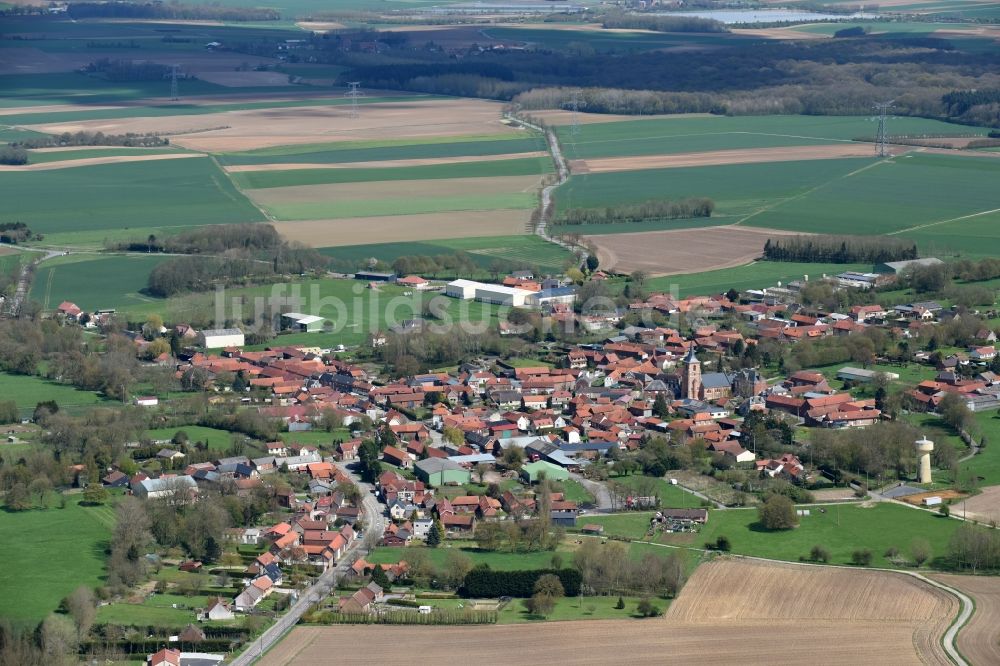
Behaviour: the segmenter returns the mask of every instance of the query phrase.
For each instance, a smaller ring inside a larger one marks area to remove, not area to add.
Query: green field
[[[127,236],[131,227],[160,226],[164,227],[262,221],[263,216],[231,183],[226,176],[210,158],[183,159],[88,166],[54,170],[4,174],[5,207],[18,212],[18,219],[29,225],[33,231],[44,233],[107,230],[109,236]]]
[[[696,534],[659,534],[656,539],[661,543],[701,549],[706,542],[713,542],[720,536],[728,536],[734,553],[797,562],[801,556],[807,556],[814,545],[824,545],[831,553],[830,564],[850,564],[851,555],[856,549],[867,548],[873,552],[873,566],[896,567],[883,556],[887,549],[894,547],[905,553],[912,539],[919,535],[934,544],[934,556],[943,556],[946,544],[961,522],[941,517],[934,513],[890,503],[873,505],[846,504],[838,505],[805,505],[811,515],[801,517],[799,527],[785,531],[769,531],[758,524],[757,509],[710,510],[708,523]],[[619,536],[634,539],[645,539],[651,512],[638,512],[605,516],[588,516],[585,521],[604,525],[606,536]]]
[[[537,266],[546,271],[560,272],[572,257],[571,253],[557,245],[549,243],[534,235],[518,236],[487,237],[400,243],[379,243],[368,245],[346,246],[320,249],[322,253],[335,259],[353,262],[365,261],[372,258],[391,264],[397,257],[418,255],[431,256],[447,255],[456,252],[467,252],[483,270],[483,274],[475,277],[489,277],[490,264],[497,260],[512,265]]]
[[[178,431],[183,431],[187,434],[192,445],[198,441],[207,443],[209,450],[223,452],[227,451],[232,443],[232,433],[226,431],[208,427],[193,425],[187,425],[182,427],[154,429],[146,432],[145,436],[154,441],[172,439]]]
[[[109,308],[120,309],[135,304],[142,304],[161,301],[138,293],[146,286],[150,271],[169,257],[153,255],[149,256],[133,255],[127,256],[70,255],[45,261],[38,267],[32,285],[31,298],[41,303],[45,309],[56,308],[63,300],[69,300],[86,310]]]
[[[219,162],[224,165],[319,163],[342,163],[391,160],[441,158],[522,153],[546,150],[545,140],[538,136],[525,137],[513,134],[480,140],[465,140],[459,137],[452,137],[450,142],[441,141],[413,143],[403,140],[396,144],[380,145],[356,145],[363,142],[344,142],[332,144],[320,144],[313,146],[287,146],[278,154],[272,149],[242,153],[219,155]]]
[[[555,191],[557,209],[590,208],[639,202],[657,198],[678,199],[689,197],[708,197],[715,201],[715,216],[736,221],[785,199],[803,195],[816,188],[873,163],[869,158],[842,159],[698,167],[694,168],[658,169],[576,175]]]
[[[551,172],[553,167],[550,157],[539,157],[480,162],[431,165],[425,166],[346,169],[295,169],[283,171],[236,172],[231,175],[238,186],[245,189],[270,188],[307,185],[377,181],[396,181],[532,175]]]
[[[4,514],[0,523],[0,542],[6,544],[7,562],[0,575],[0,616],[15,622],[36,623],[58,607],[61,600],[80,586],[96,586],[102,584],[105,568],[105,548],[115,523],[114,509],[110,506],[86,507],[78,505],[78,497],[68,497],[67,507]]]
[[[571,127],[564,126],[557,129],[561,144],[568,158],[577,159],[635,155],[647,155],[774,147],[820,145],[851,141],[860,137],[873,138],[876,126],[867,116],[708,116],[692,117],[683,116],[581,125],[574,136]],[[968,135],[985,136],[987,130],[921,118],[902,117],[892,120],[891,131],[893,136],[952,135]]]
[[[706,272],[660,277],[647,280],[646,289],[669,292],[676,288],[679,296],[719,294],[732,288],[737,290],[758,289],[775,286],[779,282],[786,284],[790,281],[800,279],[806,274],[812,279],[817,279],[825,275],[833,275],[846,271],[870,271],[873,267],[869,264],[830,264],[759,261],[742,266]]]
[[[498,193],[488,195],[442,196],[434,195],[428,196],[406,195],[401,191],[401,196],[390,198],[310,201],[300,201],[277,204],[262,204],[261,206],[269,215],[278,220],[289,221],[339,219],[380,216],[405,215],[446,212],[518,209],[530,209],[535,207],[538,197],[534,191]]]
[[[670,484],[665,478],[656,478],[651,480],[655,483],[656,492],[660,499],[660,506],[674,508],[696,508],[701,506],[702,502],[699,498],[675,485]],[[613,481],[632,488],[637,488],[642,483],[646,483],[652,478],[639,475],[630,475],[622,477],[612,477]]]
[[[833,179],[800,196],[777,202],[768,209],[745,222],[754,226],[824,233],[833,229],[846,234],[875,234],[898,233],[909,239],[908,229],[919,226],[917,239],[924,243],[935,242],[969,254],[992,255],[1000,253],[1000,234],[995,233],[997,218],[962,220],[954,219],[987,211],[1000,212],[1000,162],[984,157],[967,157],[933,154],[911,154],[897,157],[890,161],[871,162],[869,168]],[[974,236],[964,236],[966,224],[978,225]],[[984,228],[995,230],[990,239],[984,232]]]
[[[30,416],[37,403],[48,400],[54,400],[61,408],[71,411],[77,411],[82,408],[96,404],[103,399],[97,394],[90,391],[79,390],[69,385],[61,384],[38,377],[0,373],[0,394],[7,399],[13,399],[24,417]]]
[[[895,547],[905,553],[913,538],[919,536],[933,544],[935,557],[942,556],[951,535],[961,523],[930,512],[887,503],[866,508],[860,505],[826,506],[826,513],[821,513],[818,506],[808,507],[812,515],[801,518],[799,527],[788,531],[770,532],[757,525],[757,511],[753,509],[712,511],[708,524],[693,543],[697,548],[723,534],[729,538],[735,553],[796,562],[800,556],[807,556],[813,545],[824,545],[831,553],[830,564],[849,564],[854,549],[867,548],[873,552],[873,566],[895,567],[884,555],[888,548]],[[682,537],[676,535],[675,540],[681,541]]]
[[[46,150],[29,150],[29,164],[36,164],[53,162],[117,156],[152,155],[168,154],[182,152],[170,147],[158,148],[145,148],[112,147],[108,148],[96,148],[73,150],[60,150],[56,151]]]

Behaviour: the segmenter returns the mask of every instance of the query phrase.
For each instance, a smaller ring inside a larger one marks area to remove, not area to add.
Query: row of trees
[[[311,271],[325,269],[327,260],[313,249],[302,247],[287,248],[282,246],[263,259],[250,251],[230,250],[222,256],[198,256],[178,257],[161,262],[151,271],[146,288],[150,294],[161,297],[167,297],[180,293],[210,290],[219,284],[232,285],[247,285],[289,274],[299,275]]]
[[[101,58],[90,63],[83,68],[84,73],[99,74],[110,81],[121,82],[154,81],[162,80],[170,75],[172,69],[168,66],[149,61],[140,61],[105,58]]]
[[[918,255],[916,243],[904,239],[881,236],[839,236],[835,235],[815,236],[794,235],[768,238],[764,246],[764,258],[776,261],[837,263],[877,263],[916,259]]]
[[[212,225],[161,238],[151,235],[144,239],[135,239],[113,245],[111,249],[148,252],[163,252],[181,254],[221,254],[229,250],[239,250],[256,255],[262,253],[275,253],[279,250],[295,250],[284,241],[272,225],[262,223],[250,224],[244,223]]]
[[[565,211],[558,217],[557,223],[561,225],[604,224],[624,223],[655,220],[702,218],[710,217],[714,209],[714,202],[710,199],[702,197],[694,197],[675,201],[661,199],[632,204],[626,204],[597,208],[572,208]]]
[[[600,539],[585,539],[574,553],[573,562],[581,577],[581,592],[586,595],[645,594],[672,597],[679,593],[686,580],[685,556],[683,551],[673,551],[664,556],[649,552],[640,559],[635,559],[630,556],[627,544],[611,541],[602,544]]]
[[[137,147],[153,147],[169,145],[169,139],[153,134],[128,133],[124,134],[105,134],[99,131],[95,132],[78,131],[74,133],[66,132],[55,135],[41,135],[18,139],[9,145],[30,149],[54,147],[81,146],[114,146]]]

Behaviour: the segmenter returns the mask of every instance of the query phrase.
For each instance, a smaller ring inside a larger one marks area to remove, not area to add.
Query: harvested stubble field
[[[661,276],[700,272],[740,266],[760,257],[768,237],[789,232],[731,226],[719,226],[662,231],[584,236],[595,248],[601,266],[621,273],[629,273],[640,269],[651,276]]]
[[[813,146],[789,146],[765,148],[712,151],[692,153],[622,157],[596,158],[570,161],[572,173],[600,173],[649,169],[661,169],[737,164],[742,164],[829,159],[870,156],[874,150],[870,144],[858,143]]]
[[[235,152],[273,146],[315,143],[319,141],[362,140],[443,136],[481,135],[485,133],[521,132],[501,123],[501,104],[481,100],[425,99],[414,98],[414,101],[365,104],[359,118],[352,118],[349,106],[299,106],[229,111],[207,115],[172,115],[106,119],[37,125],[37,130],[52,133],[87,131],[121,134],[130,132],[170,134],[172,143],[190,149],[211,152]]]
[[[380,243],[389,237],[397,242],[479,237],[484,236],[505,236],[523,234],[530,217],[530,209],[506,209],[485,211],[463,211],[405,215],[393,215],[291,222],[276,222],[272,224],[284,238],[316,247],[334,247]]]
[[[806,653],[790,647],[787,641],[761,639],[786,633],[808,636],[808,649],[822,664],[899,664],[948,663],[936,640],[957,610],[957,603],[948,594],[899,574],[760,563],[743,560],[719,560],[701,565],[664,619],[623,621],[607,620],[470,627],[392,627],[393,641],[383,640],[386,628],[375,626],[299,627],[260,661],[265,666],[326,664],[335,650],[340,664],[392,663],[410,654],[419,654],[426,663],[457,663],[474,653],[477,662],[503,664],[568,663],[581,664],[623,663],[622,649],[626,645],[628,664],[799,664]],[[346,644],[367,646],[363,651],[338,649]]]
[[[957,589],[973,597],[975,604],[975,611],[969,622],[958,632],[957,645],[963,656],[973,664],[1000,664],[1000,577],[990,576],[971,576],[936,574],[931,578]]]

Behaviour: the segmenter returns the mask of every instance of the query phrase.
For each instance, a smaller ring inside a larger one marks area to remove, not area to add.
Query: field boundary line
[[[232,176],[219,162],[215,155],[209,154],[209,157],[214,165],[225,177],[239,194],[256,209],[260,212],[267,221],[273,222],[278,220],[273,216],[264,208],[255,201],[241,189]],[[217,189],[235,203],[239,203],[234,197],[223,188],[216,183]],[[215,176],[213,176],[213,182],[215,182]]]
[[[955,222],[980,216],[1000,212],[1000,208],[988,210],[944,220],[928,223],[894,231],[884,235],[896,235],[944,224]]]

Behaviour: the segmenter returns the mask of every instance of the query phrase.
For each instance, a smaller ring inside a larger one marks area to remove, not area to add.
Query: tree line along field
[[[572,127],[561,126],[556,130],[562,147],[568,159],[655,155],[722,150],[817,145],[851,141],[861,137],[874,138],[876,125],[869,117],[851,116],[682,116],[580,124],[575,134]],[[914,117],[901,117],[891,122],[890,131],[893,136],[945,135],[986,136],[985,129]]]

